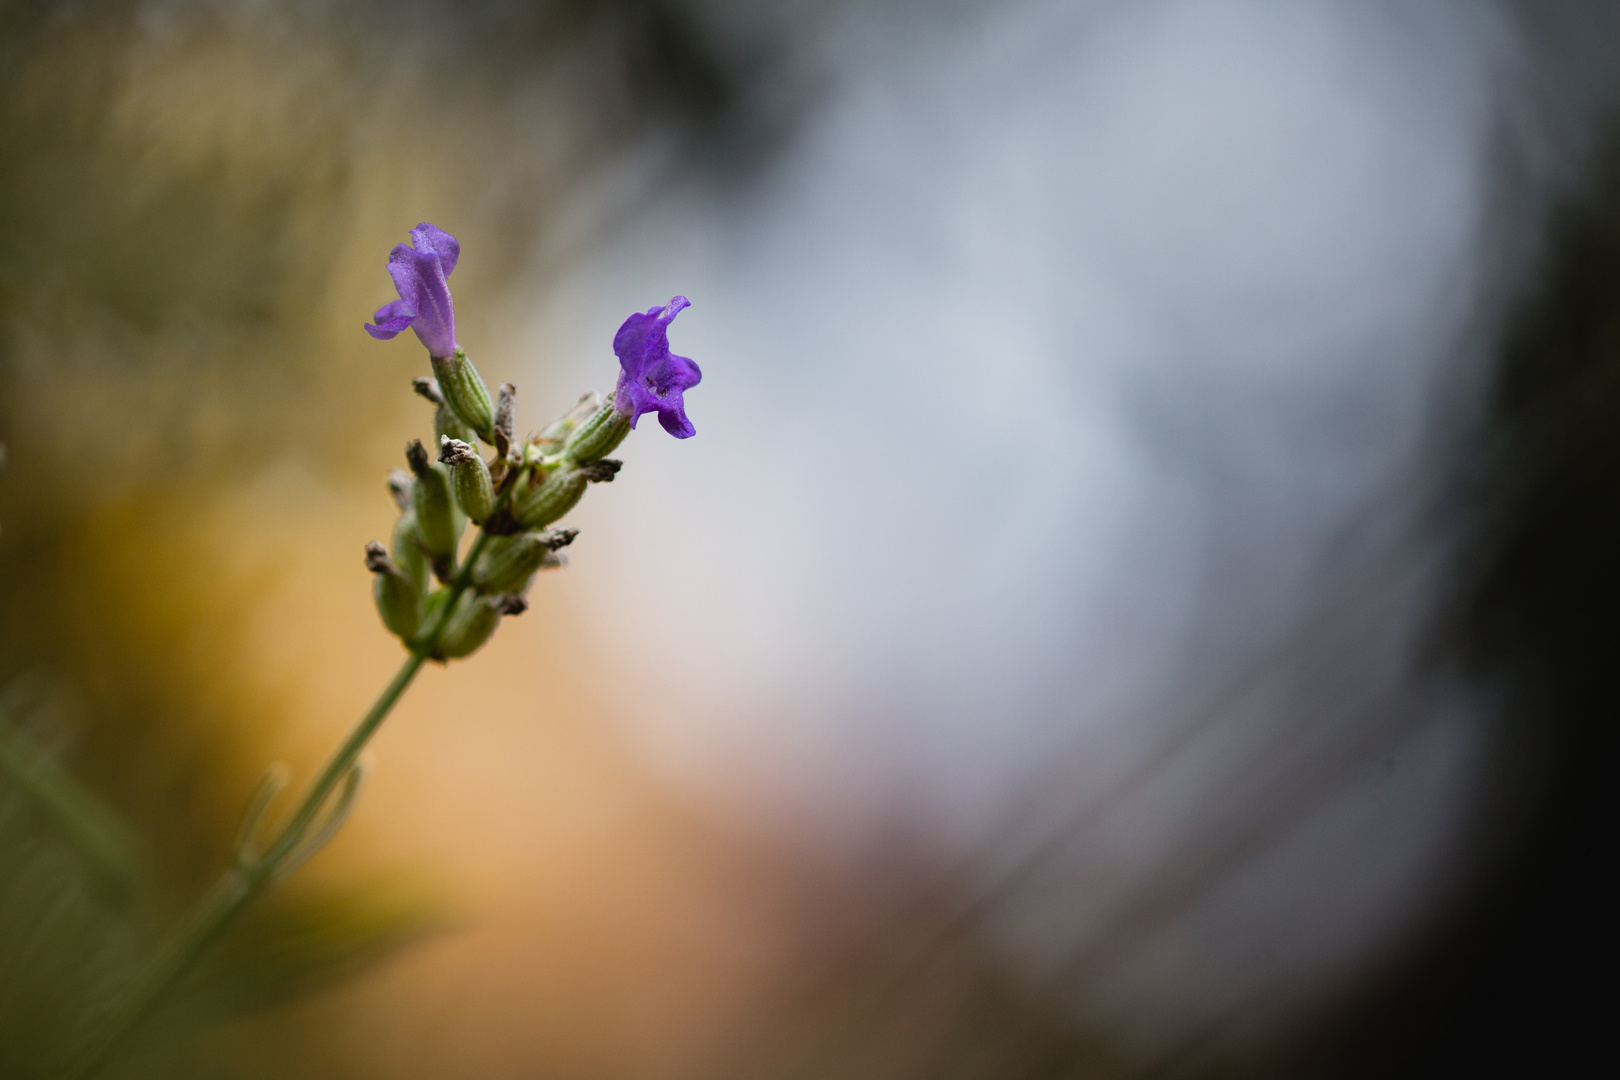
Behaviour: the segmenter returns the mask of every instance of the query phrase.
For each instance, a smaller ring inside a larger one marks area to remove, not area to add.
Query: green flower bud
[[[429,584],[429,564],[418,529],[414,509],[409,509],[397,519],[391,539],[391,552],[393,559],[403,572],[415,582],[419,590],[425,593]]]
[[[629,418],[617,410],[614,403],[614,394],[610,393],[601,405],[567,440],[563,453],[571,461],[583,463],[602,458],[619,446],[631,430]]]
[[[525,593],[533,577],[549,560],[557,562],[552,553],[572,543],[578,530],[562,529],[493,538],[474,570],[474,584],[484,594],[520,594]]]
[[[449,358],[433,357],[431,361],[440,391],[449,407],[483,440],[494,445],[494,410],[486,385],[463,349],[457,347]]]
[[[588,481],[580,469],[562,466],[555,469],[537,484],[531,487],[533,480],[520,481],[511,503],[513,516],[527,528],[541,528],[561,518],[577,504],[584,492]]]
[[[450,469],[456,502],[474,523],[482,525],[494,509],[495,493],[490,470],[480,454],[468,443],[445,437],[441,441],[440,462]]]
[[[407,449],[407,456],[415,476],[412,493],[418,532],[428,555],[438,558],[453,558],[465,523],[465,517],[452,495],[449,473],[445,467],[428,461],[426,452],[419,441],[413,441]]]
[[[531,435],[529,440],[530,450],[534,451],[541,457],[558,453],[572,433],[598,410],[601,404],[599,396],[594,391],[584,394],[570,411],[552,422],[539,433]]]
[[[446,437],[470,444],[476,443],[478,436],[448,405],[441,405],[435,410],[434,419],[435,437],[441,441]]]
[[[436,440],[448,437],[471,443],[478,437],[446,402],[443,392],[437,380],[427,376],[419,376],[412,381],[413,389],[422,397],[437,406],[434,417],[435,435]]]
[[[425,628],[433,625],[448,598],[450,589],[445,588],[437,588],[426,595],[422,623]]]
[[[441,634],[435,656],[443,660],[461,658],[469,655],[482,646],[493,634],[505,609],[503,597],[479,596],[469,593],[462,596]]]
[[[373,575],[373,590],[375,603],[384,626],[402,641],[408,641],[420,630],[422,611],[421,594],[415,583],[396,568],[395,572]]]
[[[416,583],[390,558],[381,544],[374,541],[366,546],[366,567],[373,572],[373,592],[377,609],[386,628],[402,640],[409,640],[420,629],[423,613],[422,594]]]

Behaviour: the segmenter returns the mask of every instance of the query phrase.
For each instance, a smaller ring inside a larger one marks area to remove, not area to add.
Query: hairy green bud
[[[447,437],[470,443],[476,440],[476,434],[447,403],[441,387],[435,378],[420,375],[413,380],[413,389],[422,397],[437,407],[434,414],[435,440],[441,440]]]
[[[447,405],[441,405],[435,410],[434,419],[435,437],[441,441],[446,437],[467,443],[475,443],[478,438],[477,433],[461,419],[459,415]]]
[[[450,470],[454,492],[458,505],[475,524],[482,525],[494,509],[495,501],[494,485],[488,466],[479,453],[469,443],[442,436],[439,461]]]
[[[393,559],[403,572],[415,582],[419,590],[425,592],[428,588],[430,570],[426,553],[419,533],[414,509],[409,509],[396,520],[391,540],[390,548]]]
[[[508,595],[485,596],[468,593],[463,595],[447,622],[435,653],[436,658],[446,660],[464,657],[479,649],[493,634],[502,616],[520,614],[528,607],[521,597]]]
[[[442,588],[436,588],[426,594],[422,623],[425,628],[434,625],[448,598],[450,589]]]
[[[593,391],[583,395],[567,413],[553,421],[543,430],[529,437],[529,446],[541,457],[558,453],[572,433],[598,410],[601,403],[600,396]]]
[[[587,463],[559,466],[532,488],[518,487],[511,513],[523,525],[530,528],[541,528],[562,517],[578,503],[588,483],[610,482],[622,467],[622,462],[611,459],[601,459]]]
[[[605,401],[568,438],[563,451],[564,456],[571,461],[582,463],[589,462],[602,458],[619,446],[631,430],[630,419],[615,408],[614,394],[610,393]]]
[[[557,563],[552,553],[572,543],[577,535],[577,529],[560,529],[493,538],[474,570],[474,582],[479,591],[486,594],[524,594],[535,574],[549,561]]]
[[[541,528],[561,518],[575,506],[583,495],[588,481],[580,470],[565,465],[555,469],[532,487],[526,486],[530,481],[521,481],[513,496],[512,514],[520,523],[529,528]]]
[[[494,445],[494,409],[485,383],[463,349],[457,347],[450,358],[432,357],[431,361],[438,385],[446,404],[484,441]]]
[[[373,592],[377,610],[386,628],[402,640],[410,640],[420,629],[423,612],[422,594],[416,582],[393,561],[380,543],[373,541],[366,548],[366,567],[373,572]]]
[[[449,473],[445,467],[428,461],[426,452],[419,441],[414,441],[407,447],[407,457],[415,477],[412,493],[418,532],[427,554],[436,558],[454,557],[466,518],[452,495]]]

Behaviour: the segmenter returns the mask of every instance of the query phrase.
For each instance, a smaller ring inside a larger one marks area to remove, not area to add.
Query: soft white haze
[[[781,76],[811,88],[810,107],[775,158],[741,179],[663,182],[584,271],[532,300],[536,396],[600,382],[610,358],[604,327],[679,292],[693,299],[670,338],[706,372],[687,402],[699,436],[677,445],[649,422],[611,499],[592,499],[578,517],[591,536],[562,588],[588,609],[599,646],[631,656],[610,690],[650,759],[695,792],[722,791],[733,810],[799,819],[836,839],[904,814],[932,822],[940,845],[972,851],[1014,815],[1027,824],[1112,799],[1067,861],[1057,899],[1013,905],[1006,937],[1041,978],[1058,948],[1102,934],[1132,897],[1166,891],[1200,839],[1291,815],[1289,826],[1231,854],[1232,873],[1165,924],[1142,930],[1130,955],[1088,961],[1115,974],[1086,998],[1104,1012],[1145,998],[1193,1028],[1230,1005],[1363,955],[1435,885],[1469,785],[1467,706],[1451,694],[1402,692],[1407,642],[1430,599],[1426,541],[1405,532],[1431,467],[1433,405],[1474,301],[1489,145],[1507,37],[1483,5],[1028,2],[948,18],[848,7],[799,41]],[[1214,699],[1225,718],[1146,784],[1115,788]],[[1271,690],[1221,699],[1258,670]],[[1322,774],[1322,790],[1294,791],[1283,781]]]

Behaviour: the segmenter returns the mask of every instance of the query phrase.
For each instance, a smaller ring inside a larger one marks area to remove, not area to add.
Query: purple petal
[[[391,328],[397,331],[405,329],[415,317],[417,313],[414,307],[403,299],[397,299],[380,307],[373,316],[374,321],[379,324],[390,323],[399,323]]]
[[[668,304],[651,308],[644,313],[635,313],[628,317],[615,335],[613,347],[625,371],[636,379],[662,356],[668,355],[667,326],[680,311],[691,305],[685,296],[675,296]]]
[[[452,356],[456,349],[453,305],[446,279],[458,263],[460,248],[456,237],[425,221],[411,230],[412,245],[398,245],[391,251],[388,269],[401,299],[383,306],[365,327],[372,336],[384,340],[394,337],[407,326],[411,327],[434,357]]]
[[[638,313],[630,315],[616,333],[613,344],[614,351],[620,361],[623,374],[633,380],[638,380],[648,364],[649,338],[658,327],[653,319],[646,315]]]
[[[670,353],[667,337],[668,323],[689,304],[685,297],[676,296],[668,304],[630,315],[615,335],[614,348],[622,364],[615,397],[618,408],[630,417],[632,428],[641,414],[656,411],[664,428],[677,438],[688,438],[696,432],[685,413],[683,392],[701,382],[701,371],[692,360]]]
[[[439,259],[443,274],[446,278],[452,274],[459,258],[459,243],[454,236],[427,222],[423,222],[410,231],[413,245],[420,252],[436,255]]]
[[[674,408],[660,410],[658,414],[660,423],[668,433],[679,439],[689,438],[696,434],[695,428],[685,414],[683,403]]]
[[[380,340],[391,339],[408,327],[415,316],[414,310],[403,300],[395,300],[378,309],[373,317],[376,324],[367,323],[363,326],[371,336]]]
[[[411,326],[433,357],[450,357],[456,348],[453,306],[439,257],[434,254],[421,252],[403,243],[391,250],[389,271],[404,304],[417,312]]]

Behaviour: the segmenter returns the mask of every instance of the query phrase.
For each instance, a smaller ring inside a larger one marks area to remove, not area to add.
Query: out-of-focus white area
[[[591,535],[569,574],[605,644],[621,641],[624,714],[683,765],[791,774],[816,788],[840,777],[857,799],[883,801],[895,777],[980,806],[1055,743],[1066,745],[1174,679],[1202,588],[1231,569],[1208,565],[1211,521],[1234,527],[1211,491],[1246,500],[1255,589],[1234,635],[1251,636],[1286,616],[1322,539],[1411,461],[1426,411],[1429,377],[1467,300],[1489,93],[1478,18],[1458,10],[1422,21],[1321,4],[1018,5],[922,36],[863,32],[872,16],[855,12],[827,34],[830,87],[817,115],[765,175],[741,187],[675,189],[619,228],[613,249],[547,299],[535,324],[536,387],[610,386],[609,326],[679,291],[694,299],[670,336],[707,374],[688,402],[700,435],[676,445],[648,417],[613,499],[590,500],[577,517]]]
[[[622,657],[610,693],[650,758],[691,789],[848,837],[901,814],[930,822],[945,847],[981,846],[1037,791],[1053,791],[1063,814],[1113,799],[1052,890],[1010,922],[1050,959],[1055,934],[1084,941],[1167,890],[1202,836],[1263,835],[1232,850],[1222,883],[1186,886],[1204,900],[1135,932],[1136,959],[1102,996],[1118,1005],[1143,992],[1196,1026],[1236,1000],[1363,956],[1434,884],[1466,799],[1474,744],[1457,700],[1401,697],[1406,647],[1431,598],[1419,540],[1410,567],[1399,558],[1418,498],[1436,382],[1471,311],[1497,80],[1512,51],[1488,7],[1470,4],[1024,2],[953,14],[847,6],[796,41],[781,70],[816,87],[807,116],[763,168],[723,183],[706,174],[661,186],[582,272],[533,297],[525,400],[611,385],[611,331],[629,311],[689,295],[670,340],[706,372],[687,399],[698,437],[676,444],[648,416],[610,497],[588,500],[566,589],[598,647]],[[1372,614],[1314,638],[1313,627],[1370,595]],[[1176,737],[1180,754],[1146,786],[1129,779]],[[1224,736],[1177,735],[1213,699]],[[1382,766],[1351,783],[1321,762],[1367,758]],[[1258,670],[1261,690],[1220,697]]]

